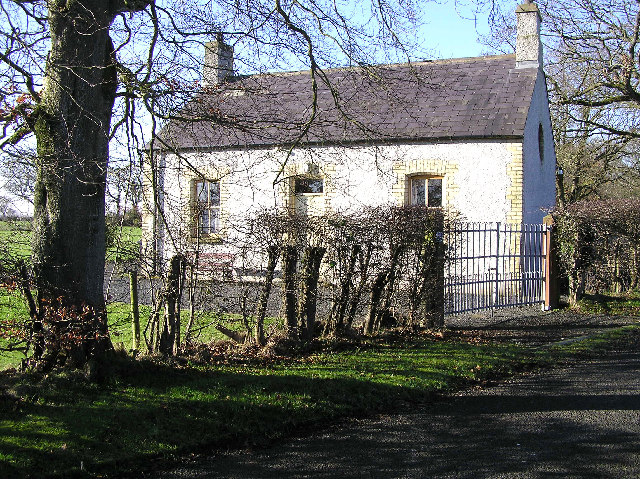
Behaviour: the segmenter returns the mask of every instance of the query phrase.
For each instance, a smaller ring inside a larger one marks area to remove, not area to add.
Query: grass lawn
[[[124,350],[130,350],[132,343],[132,332],[130,306],[124,303],[110,303],[107,307],[109,326],[112,341],[116,347],[121,342]],[[0,329],[4,326],[10,325],[15,323],[19,324],[28,321],[28,313],[24,301],[18,291],[11,294],[5,292],[0,295]],[[197,311],[191,336],[194,341],[207,343],[213,340],[228,339],[214,327],[218,319],[214,313]],[[12,352],[0,351],[0,371],[10,367],[17,367],[24,356],[21,352],[17,351]],[[151,312],[150,306],[140,305],[141,330],[143,332]],[[231,329],[241,329],[240,319],[231,315],[226,315],[224,325]],[[189,312],[184,310],[181,313],[181,321],[183,337],[189,320]],[[0,336],[0,348],[7,345],[8,341]],[[268,317],[265,322],[268,326],[277,320]],[[140,346],[144,349],[144,343]]]
[[[471,343],[417,336],[401,341],[372,339],[355,348],[338,352],[322,352],[298,359],[262,364],[255,362],[224,362],[202,366],[185,364],[175,365],[121,359],[116,362],[119,373],[107,386],[88,383],[81,374],[69,373],[47,377],[37,382],[28,377],[0,376],[0,386],[6,392],[0,396],[0,477],[14,478],[73,477],[96,477],[149,467],[151,457],[169,458],[182,453],[270,442],[290,433],[321,425],[340,417],[367,414],[427,399],[434,393],[530,366],[584,354],[617,341],[638,340],[640,329],[636,327],[610,332],[601,337],[556,348],[551,352],[534,352],[522,346]]]
[[[640,292],[636,292],[628,295],[587,295],[578,303],[578,309],[582,312],[593,314],[624,315],[636,316],[640,315]]]
[[[561,359],[584,355],[632,335],[639,336],[639,328],[625,328],[600,337],[555,347],[551,350],[533,350],[522,345],[488,344],[439,339],[418,335],[400,340],[375,338],[337,350],[333,348],[300,358],[274,361],[246,360],[225,360],[204,365],[181,362],[138,360],[120,356],[113,361],[114,376],[107,384],[89,383],[81,372],[66,372],[41,378],[0,373],[0,478],[96,477],[149,467],[149,458],[168,458],[185,452],[208,451],[212,448],[266,443],[308,427],[316,427],[338,418],[368,414],[426,400],[436,392],[458,388],[466,384]],[[128,304],[116,303],[109,306],[109,322],[113,341],[130,348],[131,332]],[[0,319],[7,324],[27,319],[24,304],[17,294],[0,294]],[[200,312],[201,340],[206,341],[219,335],[210,324],[216,318]],[[19,355],[0,355],[0,369],[20,359]],[[140,319],[147,320],[150,310],[142,306]],[[187,312],[183,312],[183,328]]]
[[[514,346],[480,345],[415,338],[406,342],[372,341],[355,350],[317,354],[301,359],[263,365],[255,363],[216,364],[205,367],[174,367],[124,360],[119,378],[106,386],[97,386],[86,382],[80,375],[52,376],[38,383],[8,378],[1,379],[9,392],[0,406],[0,477],[44,477],[48,474],[68,477],[80,473],[81,464],[90,474],[117,472],[125,465],[136,468],[151,456],[163,456],[210,447],[269,441],[306,426],[325,423],[339,417],[371,413],[407,401],[422,401],[434,392],[459,386],[463,383],[514,368],[534,360],[532,353]]]
[[[115,302],[107,306],[109,326],[112,342],[116,345],[122,342],[123,349],[127,351],[131,349],[133,335],[132,330],[130,308],[129,304]],[[216,340],[229,339],[218,331],[214,325],[221,321],[217,314],[212,312],[196,311],[192,330],[191,339],[197,343],[206,343]],[[243,330],[240,315],[226,314],[222,317],[224,326],[232,330]],[[144,330],[152,311],[151,306],[140,305],[141,332]],[[183,340],[189,320],[189,310],[181,310],[181,329]],[[277,322],[281,321],[279,319],[267,317],[265,321],[265,328]]]

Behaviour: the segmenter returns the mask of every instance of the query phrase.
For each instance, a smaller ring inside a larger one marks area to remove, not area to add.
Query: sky
[[[426,13],[430,23],[421,29],[418,34],[425,47],[434,50],[434,58],[454,58],[480,56],[484,47],[477,42],[478,33],[485,35],[489,32],[486,13],[480,14],[474,19],[473,9],[461,7],[458,12],[452,0],[438,3],[432,2],[425,4],[423,8]]]

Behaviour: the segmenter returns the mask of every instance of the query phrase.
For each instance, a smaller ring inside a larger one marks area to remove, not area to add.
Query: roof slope
[[[373,141],[405,141],[466,138],[522,137],[537,75],[536,68],[515,69],[515,55],[495,56],[382,66],[371,69],[349,68],[328,70],[326,74],[333,91],[323,84],[319,85],[316,118],[301,139],[303,143],[329,143]],[[176,148],[220,148],[290,144],[302,135],[306,123],[312,116],[312,94],[310,74],[306,72],[256,75],[226,83],[207,92],[199,92],[182,110],[181,117],[201,118],[197,121],[171,120],[161,132],[162,140]]]

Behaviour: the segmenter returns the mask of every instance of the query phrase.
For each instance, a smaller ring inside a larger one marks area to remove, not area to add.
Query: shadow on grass
[[[305,439],[295,440],[268,450],[220,454],[192,463],[180,464],[179,469],[161,474],[166,479],[189,477],[250,477],[255,479],[281,477],[345,478],[362,477],[637,477],[639,441],[637,417],[640,402],[635,380],[640,364],[637,352],[548,377],[526,377],[492,391],[475,391],[430,405],[426,411],[358,422]],[[612,381],[619,386],[613,389]]]
[[[401,372],[396,379],[397,384],[383,384],[358,375],[369,371],[355,372],[339,377],[331,364],[277,365],[269,369],[247,366],[235,366],[214,370],[176,369],[169,367],[131,362],[131,369],[113,384],[101,389],[72,378],[49,379],[40,385],[16,384],[6,386],[23,399],[0,411],[0,477],[63,477],[82,476],[81,467],[92,473],[114,473],[152,456],[163,455],[214,447],[266,443],[307,425],[323,423],[345,415],[355,416],[384,409],[399,401],[424,399],[429,393],[428,384],[446,384],[455,373],[414,369],[410,374],[413,384]],[[380,374],[393,374],[393,368],[387,364],[389,371]]]

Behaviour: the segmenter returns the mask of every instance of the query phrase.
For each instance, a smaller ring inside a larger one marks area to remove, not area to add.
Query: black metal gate
[[[511,224],[499,223],[455,223],[444,233],[448,254],[445,271],[445,314],[457,314],[468,312],[538,304],[543,304],[545,300],[545,273],[547,226],[539,224]]]

